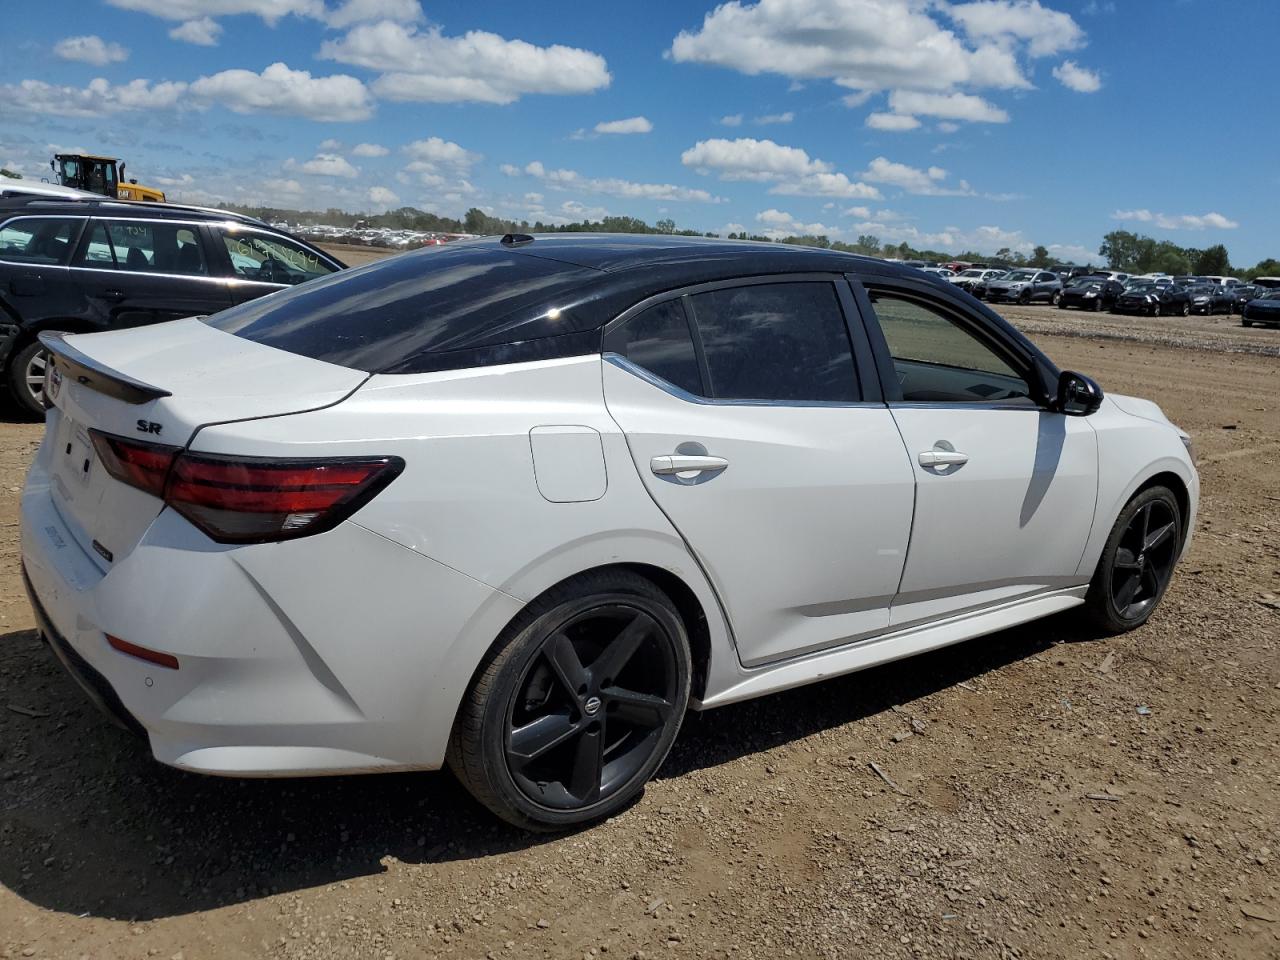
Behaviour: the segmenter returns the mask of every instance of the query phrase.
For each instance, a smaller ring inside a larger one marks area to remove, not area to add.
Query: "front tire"
[[[1190,306],[1189,302],[1184,302],[1180,311],[1182,316],[1186,317],[1190,315]],[[1206,316],[1210,315],[1210,309],[1206,308]]]
[[[650,581],[629,572],[602,572],[574,578],[535,601],[503,632],[482,663],[459,710],[449,746],[448,765],[472,795],[499,817],[521,828],[537,831],[568,829],[613,815],[632,801],[665,760],[679,730],[690,694],[691,662],[686,626],[668,597]]]
[[[1165,486],[1153,486],[1137,494],[1120,513],[1107,540],[1086,597],[1085,612],[1095,627],[1108,634],[1117,634],[1137,628],[1148,620],[1163,597],[1171,579],[1183,540],[1181,511],[1175,494]]]
[[[1051,300],[1052,306],[1058,306],[1060,303],[1062,298],[1062,294],[1060,291],[1055,291],[1052,295]]]
[[[37,418],[43,418],[45,411],[43,400],[43,386],[48,354],[38,341],[32,341],[11,357],[7,371],[8,383],[11,394],[23,412]]]

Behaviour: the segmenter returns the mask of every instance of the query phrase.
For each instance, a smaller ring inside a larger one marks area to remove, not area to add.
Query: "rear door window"
[[[832,282],[809,281],[752,284],[701,293],[688,297],[704,354],[710,395],[716,399],[788,402],[853,402],[860,399],[850,340],[840,303]]]
[[[178,275],[207,276],[209,272],[197,229],[193,226],[162,221],[135,221],[109,220],[103,221],[113,251],[117,269],[133,272]],[[90,250],[94,246],[91,236]]]
[[[701,395],[703,390],[696,352],[682,301],[676,298],[657,304],[643,311],[608,333],[604,346],[605,350],[619,355],[669,383],[692,394]]]
[[[30,217],[23,217],[8,222],[0,227],[0,259],[25,263],[62,266],[68,263],[82,221],[77,219]]]

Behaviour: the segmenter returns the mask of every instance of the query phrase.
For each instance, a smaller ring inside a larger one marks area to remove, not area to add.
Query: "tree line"
[[[720,234],[678,228],[672,219],[663,219],[651,224],[636,217],[618,216],[561,224],[499,218],[473,207],[460,219],[445,217],[407,205],[381,213],[352,213],[334,207],[321,212],[262,207],[231,207],[235,210],[264,219],[301,224],[385,228],[426,232],[490,235],[510,233],[567,233],[584,232],[679,235],[716,237]],[[1268,257],[1249,269],[1232,266],[1226,247],[1220,243],[1202,249],[1187,247],[1118,229],[1105,235],[1099,249],[1099,265],[1130,273],[1160,272],[1175,275],[1234,275],[1246,278],[1261,275],[1280,275],[1280,261]],[[1036,245],[1028,255],[1005,247],[989,255],[970,250],[953,252],[914,248],[909,243],[883,243],[875,235],[865,234],[850,243],[819,235],[784,236],[779,242],[901,260],[951,261],[991,263],[1012,267],[1048,267],[1056,264],[1046,245]],[[727,239],[766,241],[775,239],[746,231],[728,233]]]

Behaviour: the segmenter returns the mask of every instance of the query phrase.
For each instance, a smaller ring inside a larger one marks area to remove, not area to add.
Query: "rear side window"
[[[757,400],[787,402],[852,402],[860,399],[848,332],[834,287],[828,282],[794,282],[747,285],[693,295],[689,299],[705,356],[711,396],[726,400]]]
[[[109,220],[95,225],[85,257],[102,249],[93,243],[100,235],[97,227],[105,225],[107,237],[114,254],[116,268],[129,272],[203,276],[209,273],[199,238],[192,226],[160,221],[125,221]]]
[[[633,363],[691,394],[702,394],[702,385],[695,348],[681,300],[677,299],[659,303],[638,314],[607,334],[604,350],[623,356]]]
[[[12,220],[0,227],[0,259],[10,261],[48,265],[66,265],[72,252],[73,240],[78,236],[80,221],[72,219],[24,217],[20,219]]]

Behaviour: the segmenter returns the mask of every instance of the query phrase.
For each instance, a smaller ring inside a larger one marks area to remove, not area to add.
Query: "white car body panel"
[[[1097,442],[1088,418],[1070,417],[1033,408],[977,408],[963,405],[905,404],[891,407],[910,454],[917,483],[911,547],[891,619],[894,627],[953,614],[973,607],[1079,583],[1077,570],[1094,518],[1098,470]],[[940,442],[970,458],[959,466],[924,467],[918,458]]]
[[[893,417],[883,404],[725,404],[689,402],[612,361],[604,364],[605,390],[609,411],[626,432],[636,468],[651,495],[699,557],[734,625],[739,654],[744,664],[757,664],[870,635],[889,627],[889,606],[902,574],[914,492],[911,473]],[[650,470],[651,459],[679,453],[708,454],[726,459],[729,465],[717,475],[659,477]]]

